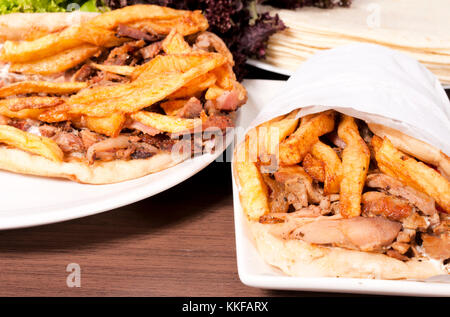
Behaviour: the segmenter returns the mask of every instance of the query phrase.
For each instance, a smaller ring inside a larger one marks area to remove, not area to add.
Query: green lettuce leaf
[[[96,0],[88,0],[90,1],[82,0],[0,0],[0,14],[4,14],[16,12],[63,12],[68,10],[72,11],[74,9],[74,5],[79,8],[83,11],[93,11],[91,12],[100,11],[101,7],[97,7]]]

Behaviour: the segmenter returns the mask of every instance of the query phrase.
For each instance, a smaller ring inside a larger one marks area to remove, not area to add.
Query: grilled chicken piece
[[[413,208],[406,200],[399,198],[394,197],[380,192],[367,192],[362,195],[363,214],[369,216],[383,216],[391,220],[398,221],[409,216],[413,212]]]
[[[367,176],[366,183],[367,186],[373,188],[379,188],[386,191],[392,195],[401,197],[409,201],[413,205],[415,206],[425,214],[430,216],[438,213],[435,207],[435,203],[434,199],[425,194],[418,191],[408,186],[403,185],[402,183],[394,178],[384,174],[380,173],[375,173]]]
[[[322,219],[301,225],[292,232],[291,236],[311,243],[323,245],[329,245],[351,249],[366,251],[379,251],[388,246],[395,240],[401,228],[401,224],[397,222],[391,221],[381,217],[366,218],[364,217],[355,217],[347,219],[340,219],[334,220]]]
[[[423,241],[422,246],[426,254],[432,258],[440,260],[445,260],[450,258],[450,233],[448,232],[437,236],[430,235],[428,234],[424,234],[421,236]]]

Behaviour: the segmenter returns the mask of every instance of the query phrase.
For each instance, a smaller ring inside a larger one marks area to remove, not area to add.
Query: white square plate
[[[249,232],[240,202],[237,187],[233,176],[233,194],[235,225],[237,260],[239,277],[243,283],[249,286],[261,288],[287,290],[312,291],[356,293],[392,295],[444,296],[450,296],[450,284],[409,281],[402,280],[396,281],[384,280],[338,278],[303,278],[287,276],[277,269],[265,263],[258,253]],[[238,124],[246,127],[251,123],[259,109],[273,96],[283,83],[282,81],[257,80],[249,80],[245,82],[249,97],[248,104],[242,109]]]

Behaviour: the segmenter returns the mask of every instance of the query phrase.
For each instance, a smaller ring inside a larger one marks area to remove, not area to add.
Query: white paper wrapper
[[[442,86],[432,73],[415,60],[406,55],[381,46],[369,44],[353,44],[322,52],[314,56],[302,65],[268,104],[262,110],[252,123],[250,128],[300,107],[299,117],[332,109],[363,120],[380,124],[393,128],[432,145],[450,156],[450,102]]]

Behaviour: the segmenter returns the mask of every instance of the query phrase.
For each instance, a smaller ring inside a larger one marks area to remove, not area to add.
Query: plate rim
[[[68,208],[64,206],[52,208],[47,212],[42,213],[7,216],[0,217],[0,230],[18,229],[44,225],[82,218],[93,215],[112,210],[128,205],[156,195],[177,185],[193,176],[208,166],[224,153],[233,140],[235,133],[235,129],[232,129],[223,144],[221,149],[212,153],[205,153],[197,157],[188,159],[164,170],[138,178],[126,181],[124,182],[132,182],[147,177],[151,177],[160,174],[167,174],[158,181],[162,182],[155,189],[153,181],[142,185],[137,184],[125,190],[123,194],[111,197],[103,197],[100,199],[91,199],[87,202]],[[179,177],[173,177],[170,172],[175,169],[180,169],[177,173]],[[107,186],[112,184],[99,185],[85,184],[76,184],[82,186]],[[37,176],[18,174],[25,177],[41,177]],[[189,168],[189,164],[194,164],[194,168]],[[34,209],[46,208],[38,206]],[[70,180],[62,180],[63,181],[74,182]],[[62,179],[55,179],[56,182]],[[9,174],[10,172],[1,170]],[[188,165],[184,168],[183,169],[183,165]]]

